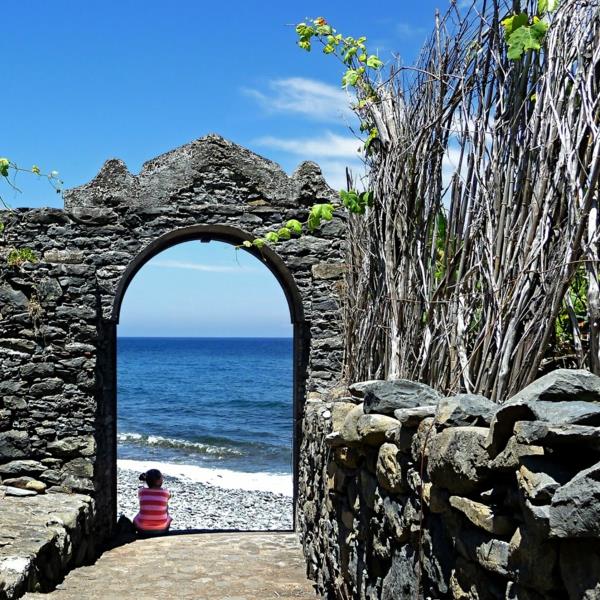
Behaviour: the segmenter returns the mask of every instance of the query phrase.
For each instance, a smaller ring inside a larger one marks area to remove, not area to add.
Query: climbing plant
[[[600,0],[528,0],[519,4],[492,0],[485,2],[453,3],[446,14],[436,16],[434,28],[415,65],[391,64],[389,76],[381,77],[382,61],[367,50],[367,38],[342,36],[323,18],[307,20],[296,27],[298,45],[309,52],[316,45],[342,63],[342,85],[356,94],[352,107],[360,120],[369,175],[366,195],[347,189],[328,209],[313,208],[295,236],[320,224],[342,205],[350,211],[344,322],[346,329],[346,374],[349,379],[400,377],[424,381],[449,393],[460,391],[483,393],[500,402],[555,365],[587,367],[600,374],[600,316],[598,191],[600,172]],[[274,243],[287,238],[271,231],[262,243]],[[564,362],[556,363],[555,349],[559,347]]]
[[[52,171],[48,173],[42,172],[39,166],[34,165],[30,168],[24,168],[9,159],[5,157],[0,157],[0,177],[7,188],[17,192],[21,191],[16,184],[16,175],[20,173],[26,173],[36,177],[45,179],[57,193],[61,193],[63,182],[60,178],[58,171]],[[34,251],[29,248],[13,248],[9,250],[6,259],[9,266],[19,267],[26,262],[37,262],[37,257]],[[8,203],[4,200],[2,193],[0,193],[0,203],[6,210],[11,211],[12,209]],[[5,227],[4,223],[0,220],[0,236],[3,232]]]

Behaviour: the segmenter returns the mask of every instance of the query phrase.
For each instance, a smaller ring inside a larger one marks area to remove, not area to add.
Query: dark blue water
[[[125,459],[160,461],[252,472],[291,473],[292,429],[292,340],[277,338],[118,338],[118,457]]]

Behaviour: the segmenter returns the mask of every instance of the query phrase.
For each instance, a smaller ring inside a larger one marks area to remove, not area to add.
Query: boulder
[[[449,500],[451,506],[462,513],[473,525],[493,535],[504,536],[512,535],[514,533],[516,526],[513,520],[507,516],[496,514],[492,508],[484,504],[466,498],[455,496],[451,496]]]
[[[47,446],[48,451],[54,455],[62,457],[73,457],[78,455],[86,443],[83,438],[74,436],[72,437],[67,437],[50,442]]]
[[[23,497],[33,496],[37,496],[37,492],[16,487],[0,485],[0,492],[3,492],[6,496]]]
[[[578,401],[526,401],[506,404],[499,409],[492,420],[488,442],[491,455],[494,457],[503,450],[514,431],[515,424],[520,421],[538,421],[558,426],[571,425],[600,425],[600,404]]]
[[[342,429],[345,419],[348,414],[356,405],[353,403],[339,401],[333,403],[331,407],[331,413],[332,427],[333,431],[339,431]]]
[[[493,416],[498,409],[498,405],[482,395],[470,394],[459,394],[455,396],[444,398],[440,401],[437,413],[437,423],[446,427],[465,426],[473,425],[476,426],[488,426]]]
[[[396,600],[406,598],[415,598],[419,596],[418,583],[418,570],[417,559],[412,549],[407,544],[394,553],[390,570],[383,580],[381,595],[381,600]]]
[[[485,445],[488,432],[488,428],[470,427],[459,427],[446,429],[434,437],[429,444],[428,472],[432,482],[436,485],[443,487],[455,494],[469,494],[479,489],[489,477],[490,471],[488,466],[489,458]]]
[[[550,536],[560,538],[589,538],[600,537],[600,461],[591,467],[581,472],[555,492],[549,510]]]
[[[498,582],[497,578],[491,577],[479,566],[458,556],[455,567],[452,572],[449,585],[451,593],[450,597],[457,600],[504,600],[504,586]],[[399,596],[398,598],[409,598],[409,596]],[[412,598],[417,596],[410,596]]]
[[[429,455],[432,441],[436,434],[434,418],[430,417],[423,420],[420,424],[415,433],[411,436],[411,455],[415,463],[421,463],[421,460],[427,460]],[[405,428],[401,428],[401,433],[405,432]],[[409,428],[408,432],[413,432],[415,431]]]
[[[516,470],[524,457],[535,456],[544,456],[544,447],[518,443],[513,435],[509,440],[505,448],[490,462],[490,468],[495,471],[512,472]]]
[[[436,405],[441,398],[440,394],[425,384],[402,379],[371,382],[363,387],[365,413],[374,413],[392,415],[396,409]]]
[[[534,401],[569,401],[576,400],[592,402],[600,402],[600,378],[586,370],[557,369],[541,377],[510,398],[507,403],[514,403]]]
[[[386,432],[398,426],[398,421],[392,417],[379,414],[367,414],[359,417],[357,421],[357,432],[359,437],[359,441],[365,444],[370,445],[377,446],[386,441]]]
[[[524,444],[532,444],[547,447],[552,447],[577,446],[580,450],[584,449],[590,449],[596,451],[600,451],[600,427],[595,427],[580,425],[552,425],[544,422],[536,421],[516,422],[514,427],[516,442]]]

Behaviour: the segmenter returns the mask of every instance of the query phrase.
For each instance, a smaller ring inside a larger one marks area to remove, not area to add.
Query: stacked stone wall
[[[542,377],[500,407],[482,396],[465,395],[443,398],[426,385],[406,381],[366,382],[350,386],[349,394],[340,396],[340,390],[307,403],[300,478],[300,526],[309,572],[324,597],[343,600],[355,598],[406,600],[419,598],[467,600],[590,600],[600,598],[600,378],[584,371],[559,370]]]
[[[178,242],[220,240],[238,244],[278,227],[290,219],[305,220],[308,205],[332,200],[333,194],[314,163],[303,163],[291,178],[271,162],[217,136],[209,136],[146,163],[139,175],[131,175],[120,160],[108,160],[94,181],[65,193],[65,209],[21,209],[1,212],[0,220],[5,226],[0,239],[0,483],[9,494],[83,493],[95,498],[97,539],[111,535],[116,515],[116,333],[120,303],[130,278],[154,254]],[[263,259],[279,280],[289,300],[295,339],[295,391],[296,419],[302,414],[302,402],[307,392],[319,392],[335,383],[344,353],[340,319],[336,318],[340,282],[343,276],[343,220],[337,217],[317,231],[254,254]],[[25,247],[33,249],[38,261],[10,265],[11,250]]]

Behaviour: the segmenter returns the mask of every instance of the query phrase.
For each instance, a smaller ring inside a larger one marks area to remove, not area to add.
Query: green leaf
[[[546,12],[550,13],[555,11],[559,3],[559,0],[538,0],[538,15],[542,15]]]
[[[326,54],[330,54],[334,52],[335,51],[335,47],[333,45],[329,44],[328,44],[324,46],[323,51]]]
[[[4,223],[0,222],[0,235],[4,230],[5,226]]]
[[[367,58],[367,59],[366,63],[368,67],[375,69],[380,69],[383,67],[384,63],[377,56],[373,55],[372,55]]]
[[[326,36],[332,34],[332,30],[331,26],[324,24],[326,25],[321,25],[317,26],[316,31],[317,34],[322,36]]]
[[[519,13],[506,18],[501,23],[505,30],[505,37],[508,41],[509,36],[515,31],[521,27],[527,25],[529,21],[529,16],[525,13]]]
[[[10,162],[8,159],[4,158],[0,158],[0,175],[5,176],[3,177],[8,177]]]
[[[310,51],[311,49],[311,44],[309,41],[305,40],[301,40],[298,42],[298,46],[303,49],[307,51]]]
[[[356,55],[358,49],[356,47],[352,47],[347,50],[347,51],[344,56],[343,60],[346,64],[350,63],[351,59]]]
[[[326,220],[328,221],[332,219],[333,217],[334,206],[328,203],[326,204],[314,204],[309,213],[308,224],[309,231],[313,231],[320,226],[322,220]]]
[[[299,221],[295,219],[291,219],[286,223],[286,227],[299,236],[302,232],[302,225]]]
[[[544,21],[539,20],[530,26],[523,26],[513,32],[508,39],[508,43],[509,49],[507,55],[510,60],[518,60],[522,57],[523,53],[529,50],[540,50],[549,25]]]
[[[283,227],[278,230],[277,234],[280,240],[289,240],[291,237],[291,231],[287,227]]]
[[[252,242],[247,240],[245,240],[242,245],[247,248],[251,248],[252,246]]]
[[[253,240],[252,245],[260,249],[264,247],[265,243],[265,240],[261,238],[256,238],[258,239]]]
[[[365,191],[360,194],[360,201],[366,206],[371,207],[373,204],[373,193],[370,191]]]
[[[348,69],[344,75],[342,79],[342,86],[347,88],[349,86],[355,86],[358,80],[360,75],[358,71],[353,69]]]
[[[275,232],[269,232],[264,236],[267,241],[272,243],[276,243],[279,241],[279,237],[277,233]]]

